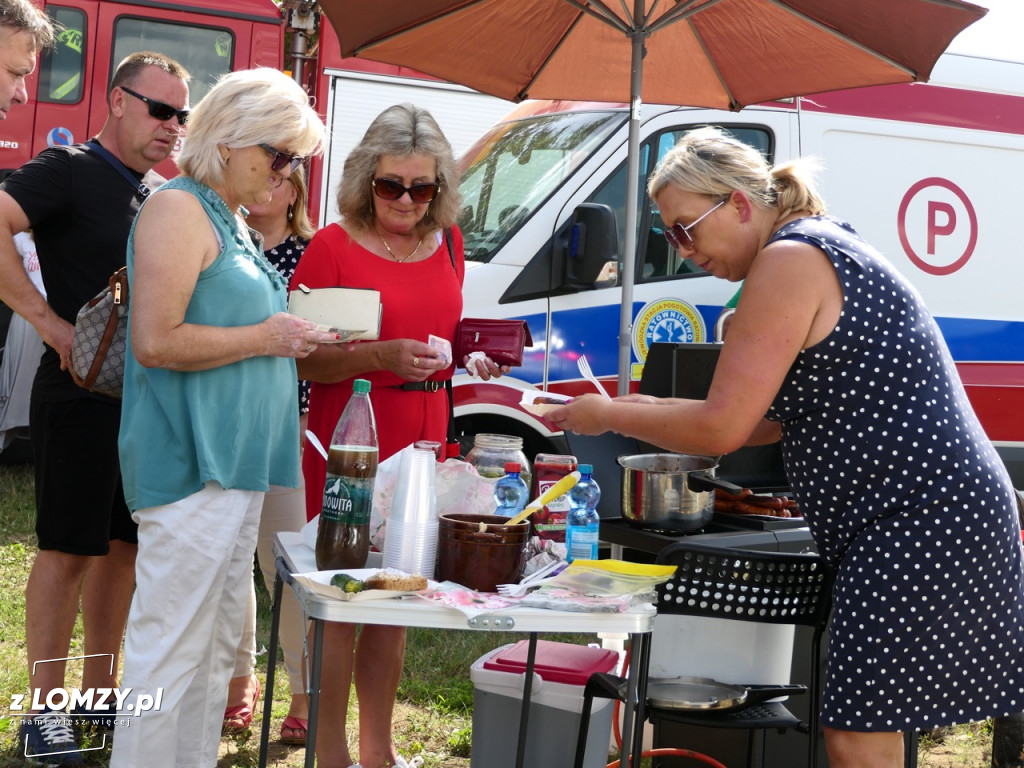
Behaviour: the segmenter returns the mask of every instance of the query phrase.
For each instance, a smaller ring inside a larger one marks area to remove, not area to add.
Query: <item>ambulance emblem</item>
[[[706,337],[706,330],[700,314],[694,306],[677,299],[659,299],[644,306],[635,318],[633,326],[633,351],[639,362],[632,366],[631,378],[639,380],[650,346],[655,343],[703,343]]]

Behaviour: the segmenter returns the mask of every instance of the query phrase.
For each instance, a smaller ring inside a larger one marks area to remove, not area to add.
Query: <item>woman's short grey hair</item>
[[[788,162],[772,167],[758,150],[715,127],[706,127],[686,132],[661,161],[648,181],[648,193],[653,199],[669,184],[692,193],[723,198],[736,190],[743,191],[756,204],[766,208],[776,208],[780,219],[796,211],[807,211],[813,215],[823,215],[826,211],[825,203],[816,190],[812,179],[817,163],[808,158]]]
[[[373,229],[375,218],[371,183],[381,158],[385,156],[405,157],[419,153],[432,157],[436,163],[436,180],[440,186],[437,196],[429,205],[426,215],[417,225],[417,232],[421,235],[438,228],[444,229],[454,225],[461,210],[462,201],[458,188],[459,179],[451,147],[437,123],[427,110],[408,103],[388,107],[373,121],[360,142],[350,153],[346,159],[337,197],[338,210],[346,223],[361,231]]]
[[[229,73],[220,78],[190,114],[184,146],[176,161],[181,171],[208,185],[223,182],[225,162],[218,147],[241,148],[267,144],[279,150],[309,157],[322,151],[325,130],[323,122],[310,105],[307,94],[295,81],[276,69],[262,67]]]

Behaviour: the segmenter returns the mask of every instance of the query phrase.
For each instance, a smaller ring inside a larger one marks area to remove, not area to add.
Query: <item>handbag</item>
[[[476,351],[483,352],[498,365],[521,366],[525,347],[534,345],[527,321],[519,319],[463,318],[457,327],[455,343],[453,345],[455,359],[461,363],[465,356]]]
[[[119,399],[122,395],[126,355],[127,322],[129,295],[127,267],[121,267],[109,278],[108,286],[82,307],[77,314],[72,338],[70,372],[75,383],[87,390]],[[136,191],[135,196],[141,203],[150,193],[149,188],[132,174],[123,163],[94,139],[82,145],[84,149],[101,157],[119,172]]]
[[[110,277],[108,286],[82,307],[77,314],[72,341],[70,371],[73,379],[77,385],[94,392],[119,399],[122,395],[125,365],[129,290],[126,267],[121,267]]]

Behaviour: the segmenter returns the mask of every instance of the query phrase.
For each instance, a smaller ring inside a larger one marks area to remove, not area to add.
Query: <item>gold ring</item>
[[[413,365],[414,367],[418,367],[421,365],[420,364],[418,356],[414,356],[413,359]]]

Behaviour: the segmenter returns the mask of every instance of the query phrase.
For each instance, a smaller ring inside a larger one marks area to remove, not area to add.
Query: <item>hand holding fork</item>
[[[584,355],[580,355],[577,360],[577,366],[582,376],[594,385],[605,399],[611,400],[611,397],[593,373],[588,361]]]

